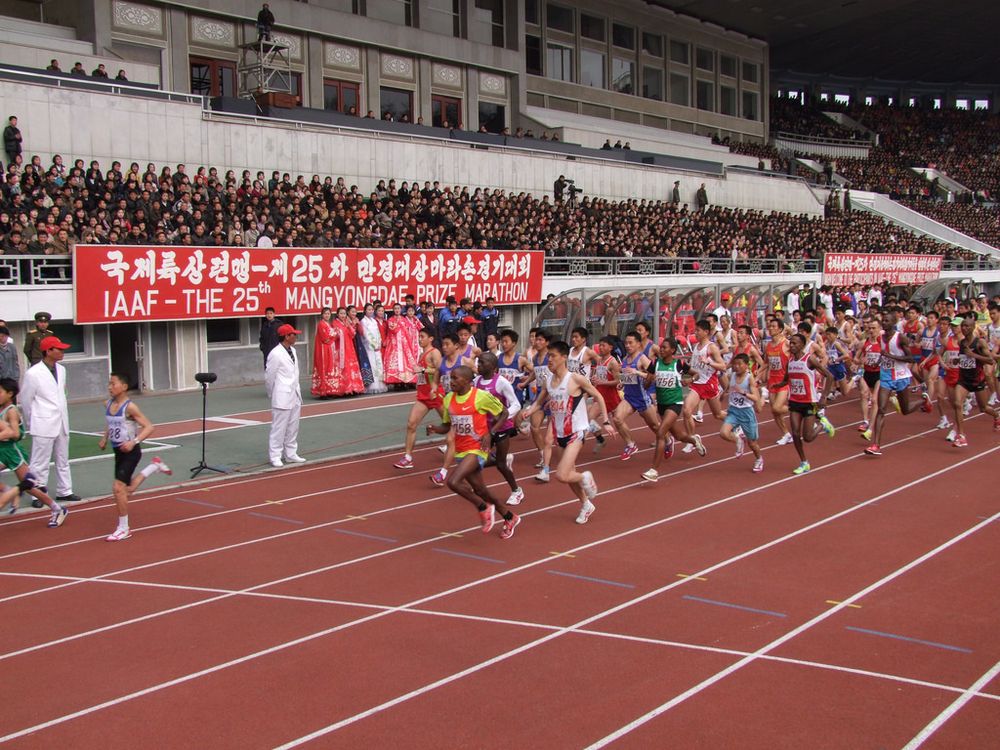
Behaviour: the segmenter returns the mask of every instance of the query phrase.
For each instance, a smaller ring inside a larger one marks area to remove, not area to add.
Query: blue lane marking
[[[221,509],[225,507],[225,506],[204,501],[197,500],[189,498],[176,497],[175,500],[179,501],[198,505],[212,508]]]
[[[593,577],[575,574],[562,571],[552,570],[546,571],[551,574],[599,583],[629,589],[634,589],[636,585],[619,582]]]
[[[964,653],[974,653],[971,649],[914,638],[896,634],[857,627],[849,626],[845,626],[845,629],[852,631],[909,642],[917,643],[923,645]]]
[[[788,616],[784,613],[750,607],[732,603],[715,600],[689,595],[683,595],[682,598],[703,603],[730,608],[756,613],[769,615],[783,618]]]
[[[505,564],[505,561],[493,558],[451,550],[444,548],[432,548],[432,551],[471,559],[498,564]]]
[[[255,512],[250,512],[249,515],[264,519],[280,521],[298,525],[305,525],[304,521],[288,518],[271,515]]]
[[[366,538],[391,543],[397,543],[397,539],[360,532],[336,528],[334,531],[342,534]]]

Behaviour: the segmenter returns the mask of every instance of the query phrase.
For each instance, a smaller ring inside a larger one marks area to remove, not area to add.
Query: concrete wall
[[[732,173],[723,178],[674,173],[658,168],[621,164],[600,159],[569,159],[563,154],[541,154],[510,148],[485,150],[451,142],[216,115],[206,120],[197,105],[66,90],[31,84],[0,82],[0,111],[18,114],[27,155],[38,153],[46,162],[54,152],[66,158],[98,159],[105,167],[113,160],[213,166],[229,168],[340,176],[368,191],[381,178],[441,180],[442,184],[495,187],[538,194],[549,193],[558,174],[574,178],[587,194],[611,198],[667,198],[674,179],[681,179],[685,201],[691,202],[699,183],[705,182],[711,204],[819,215],[823,207],[804,184],[775,180],[749,173]]]

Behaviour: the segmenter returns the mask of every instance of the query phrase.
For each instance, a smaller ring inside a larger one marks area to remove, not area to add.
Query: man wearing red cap
[[[272,466],[279,468],[283,466],[283,460],[294,463],[301,463],[306,460],[297,454],[297,439],[302,398],[301,394],[299,365],[294,345],[297,337],[301,332],[289,324],[283,324],[277,328],[279,344],[272,349],[268,355],[265,368],[265,385],[272,407],[272,422],[269,439],[269,459]]]
[[[41,486],[47,486],[50,461],[54,461],[56,469],[57,502],[78,501],[79,497],[73,493],[69,461],[69,433],[66,388],[66,368],[60,364],[66,349],[71,348],[57,337],[49,335],[42,339],[39,344],[43,359],[28,369],[20,392],[21,404],[32,442],[30,469]]]

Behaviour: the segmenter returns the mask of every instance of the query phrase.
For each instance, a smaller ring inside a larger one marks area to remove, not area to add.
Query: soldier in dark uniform
[[[37,312],[34,317],[36,324],[35,328],[29,331],[26,336],[24,344],[23,351],[27,358],[30,366],[34,365],[41,361],[43,357],[40,347],[41,339],[55,334],[49,328],[49,324],[51,320],[51,315],[47,312]]]

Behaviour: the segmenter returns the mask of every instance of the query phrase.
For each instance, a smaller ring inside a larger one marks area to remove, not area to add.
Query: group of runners
[[[591,346],[586,328],[574,328],[567,343],[540,328],[532,329],[527,347],[521,350],[517,331],[504,330],[482,350],[466,330],[445,337],[439,352],[430,336],[422,332],[416,401],[408,419],[405,454],[394,466],[412,470],[417,428],[429,411],[440,415],[441,423],[429,425],[426,432],[447,435],[442,466],[430,477],[476,506],[485,534],[502,518],[501,538],[510,539],[521,519],[513,509],[525,499],[513,472],[510,442],[520,433],[529,434],[537,453],[535,481],[567,483],[581,503],[576,523],[587,523],[596,508],[597,485],[591,472],[576,469],[585,439],[594,437],[596,453],[615,434],[622,436],[621,460],[628,461],[640,450],[628,419],[637,414],[655,437],[651,463],[641,478],[656,483],[662,463],[682,444],[684,452],[708,453],[697,428],[706,405],[720,425],[719,437],[734,444],[736,457],[753,453],[752,472],[764,471],[757,417],[768,403],[779,432],[778,445],[793,444],[799,462],[792,472],[798,476],[812,470],[805,448],[823,433],[833,439],[837,431],[824,412],[828,404],[857,390],[862,417],[858,428],[868,456],[881,456],[889,413],[939,412],[938,426],[957,449],[968,445],[964,424],[974,407],[994,418],[994,429],[999,432],[997,364],[1000,359],[1000,306],[994,301],[956,314],[943,302],[925,313],[919,306],[892,302],[868,309],[859,321],[849,307],[795,311],[789,319],[779,308],[766,316],[762,331],[747,325],[733,326],[729,316],[709,313],[696,323],[693,336],[651,340],[652,326],[642,321],[621,340],[607,335]],[[491,492],[481,472],[494,464],[511,490],[504,501]],[[551,461],[554,449],[560,450],[557,464]]]

